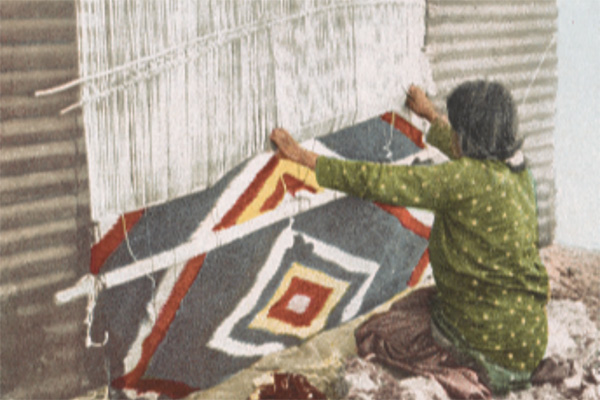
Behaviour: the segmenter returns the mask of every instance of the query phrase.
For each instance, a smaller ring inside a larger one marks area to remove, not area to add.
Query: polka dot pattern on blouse
[[[320,185],[345,192],[358,197],[389,204],[426,208],[434,211],[435,219],[430,239],[430,259],[439,296],[431,316],[445,319],[439,326],[450,326],[464,338],[471,348],[481,353],[487,360],[511,371],[533,371],[543,356],[547,341],[547,320],[545,310],[549,290],[547,273],[540,259],[537,244],[537,216],[533,181],[528,171],[512,172],[503,162],[488,160],[476,160],[465,157],[436,166],[403,166],[331,159],[319,156],[316,168],[317,178]],[[442,129],[434,124],[429,135]]]

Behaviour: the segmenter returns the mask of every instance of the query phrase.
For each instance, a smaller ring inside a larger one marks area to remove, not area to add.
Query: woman
[[[301,148],[284,129],[275,129],[270,136],[284,156],[313,169],[320,185],[366,199],[389,204],[430,209],[436,214],[430,238],[430,259],[436,284],[435,290],[421,290],[394,305],[388,313],[374,316],[356,331],[359,353],[408,372],[435,377],[452,396],[488,398],[491,392],[498,394],[528,386],[531,374],[543,357],[547,342],[546,306],[549,293],[547,273],[539,257],[536,206],[534,184],[520,151],[521,142],[517,137],[516,107],[510,93],[501,84],[482,81],[464,82],[447,99],[448,119],[438,114],[421,89],[410,87],[407,104],[413,111],[432,123],[426,140],[451,158],[449,162],[434,166],[400,166],[330,159]]]

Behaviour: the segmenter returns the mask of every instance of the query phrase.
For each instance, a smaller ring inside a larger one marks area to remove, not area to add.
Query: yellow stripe
[[[317,193],[321,192],[323,189],[318,185],[315,172],[306,167],[288,160],[280,160],[272,174],[268,177],[263,186],[253,201],[249,204],[236,221],[236,224],[240,224],[257,217],[263,213],[260,210],[265,201],[274,193],[278,183],[285,173],[287,173],[295,178],[316,189]]]

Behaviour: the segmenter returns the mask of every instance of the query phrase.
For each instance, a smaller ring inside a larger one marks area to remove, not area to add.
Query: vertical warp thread
[[[409,32],[414,29],[421,32],[424,26],[424,0],[392,0],[380,1],[350,0],[332,3],[279,1],[259,3],[251,1],[221,2],[217,1],[201,2],[183,0],[131,3],[118,0],[78,0],[78,30],[80,38],[80,73],[82,77],[92,76],[82,88],[82,101],[90,170],[89,177],[92,195],[92,218],[97,221],[107,214],[122,213],[172,199],[207,187],[244,159],[266,149],[269,129],[282,124],[300,139],[318,136],[363,120],[399,104],[402,81],[424,82],[430,78],[422,74],[424,37],[415,39]]]

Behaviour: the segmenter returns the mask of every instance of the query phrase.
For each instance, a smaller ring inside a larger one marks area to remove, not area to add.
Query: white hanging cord
[[[303,208],[302,199],[296,195],[292,196],[292,201],[296,206],[297,204],[297,212],[299,212],[304,209]],[[288,188],[283,176],[283,174],[282,173],[279,177],[279,181],[280,181],[283,187],[283,196],[282,200],[283,202],[288,192]],[[294,220],[294,216],[293,216],[291,217],[290,218],[291,222],[289,223],[293,224]],[[298,165],[297,176],[300,176],[299,171],[299,163]],[[310,206],[310,200],[306,199],[309,201],[309,208]]]
[[[222,220],[220,214],[219,216],[218,204],[214,204],[216,205],[209,211],[209,215],[212,221],[211,225],[212,227],[216,227],[221,221]],[[214,236],[217,247],[220,247],[222,244],[222,239],[218,231],[214,231],[212,228],[210,231],[213,236]]]
[[[525,103],[528,97],[531,88],[536,79],[547,56],[553,44],[555,43],[557,37],[554,33],[552,39],[547,46],[539,63],[536,70],[533,75],[531,80],[527,88],[521,104],[522,105]]]
[[[391,146],[393,138],[393,132],[395,120],[395,113],[393,107],[390,107],[391,119],[389,133],[387,142],[383,147],[384,152],[385,150],[385,158],[386,158],[388,162],[392,162],[393,153],[391,149]],[[393,58],[393,54],[390,50],[390,54]],[[393,65],[393,60],[389,62]]]
[[[156,280],[154,276],[155,270],[155,261],[153,256],[154,254],[152,247],[148,225],[149,224],[145,223],[146,238],[149,254],[152,260],[152,270],[145,276],[150,280],[152,285],[151,292],[151,300],[147,308],[148,313],[153,324],[155,323],[158,317],[158,309],[156,301]]]
[[[392,162],[393,153],[391,149],[391,146],[393,138],[393,133],[395,121],[395,114],[393,110],[391,112],[391,120],[389,129],[389,133],[387,142],[383,147],[384,152],[385,150],[385,156],[388,161],[388,162]]]
[[[279,178],[280,181],[283,186],[284,192],[283,190],[284,196],[284,200],[288,189],[284,179],[283,178],[283,173]],[[289,219],[293,221],[293,217],[292,217]]]
[[[130,255],[136,263],[138,260],[134,254],[131,247],[127,230],[125,218],[123,214],[121,216],[122,225],[126,244],[126,246]]]
[[[103,288],[104,285],[98,277],[91,275],[86,275],[83,279],[87,280],[86,285],[92,288],[88,293],[88,300],[86,308],[86,316],[84,323],[86,326],[86,335],[85,344],[86,348],[95,347],[93,348],[103,347],[106,345],[109,339],[109,334],[106,330],[104,333],[104,340],[101,342],[94,342],[91,337],[91,329],[94,318],[94,312],[98,295]]]
[[[154,260],[149,233],[147,224],[145,224],[146,232],[146,237],[148,248],[150,254],[152,265],[152,270],[144,275],[152,282],[151,296],[151,300],[147,308],[148,313],[152,321],[155,322],[157,318],[158,314],[155,297],[156,281],[153,275],[155,271],[155,267]],[[133,252],[130,242],[127,230],[126,223],[124,215],[121,215],[122,226],[125,238],[126,246],[130,255],[135,262],[139,261]]]

